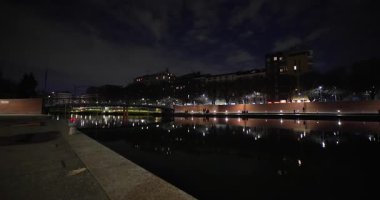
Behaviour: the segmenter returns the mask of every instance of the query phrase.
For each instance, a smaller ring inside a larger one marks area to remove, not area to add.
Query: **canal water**
[[[176,118],[169,120],[153,117],[136,117],[124,118],[120,116],[105,115],[101,116],[78,116],[73,116],[76,120],[77,127],[84,133],[123,156],[197,198],[202,199],[338,199],[348,198],[367,199],[379,198],[380,164],[380,122],[304,120],[220,118]]]

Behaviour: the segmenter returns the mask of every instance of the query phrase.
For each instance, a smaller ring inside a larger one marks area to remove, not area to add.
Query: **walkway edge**
[[[74,151],[90,172],[96,179],[107,194],[111,200],[132,199],[164,199],[168,200],[175,199],[195,199],[195,198],[153,174],[118,154],[77,130],[75,135],[69,135],[69,128],[64,121],[60,121],[58,125],[63,135]]]

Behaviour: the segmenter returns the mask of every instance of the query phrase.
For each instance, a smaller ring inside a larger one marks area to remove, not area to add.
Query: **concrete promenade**
[[[1,199],[128,199],[194,199],[193,197],[142,168],[79,132],[73,135],[69,135],[69,128],[64,121],[54,121],[45,116],[0,116],[0,191]]]

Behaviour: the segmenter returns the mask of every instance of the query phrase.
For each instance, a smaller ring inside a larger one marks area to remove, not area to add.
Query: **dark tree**
[[[35,97],[36,95],[36,88],[38,84],[32,73],[28,73],[30,74],[24,74],[23,77],[18,85],[18,97],[23,98],[28,98]]]

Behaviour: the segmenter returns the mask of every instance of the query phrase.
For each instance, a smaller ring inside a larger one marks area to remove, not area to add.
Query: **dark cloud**
[[[127,84],[133,77],[147,73],[153,73],[167,68],[179,74],[200,70],[207,73],[218,73],[264,66],[264,55],[272,51],[282,50],[296,46],[301,46],[314,49],[316,68],[326,69],[339,64],[350,62],[379,54],[379,29],[377,23],[378,15],[374,1],[332,1],[322,0],[318,1],[244,0],[231,1],[227,0],[174,0],[152,1],[148,0],[130,1],[113,0],[55,1],[40,0],[32,1],[14,0],[0,3],[1,30],[0,35],[0,60],[3,72],[13,78],[20,78],[23,71],[33,71],[42,77],[45,70],[49,70],[49,84],[51,89],[65,87],[71,89],[73,85]]]

